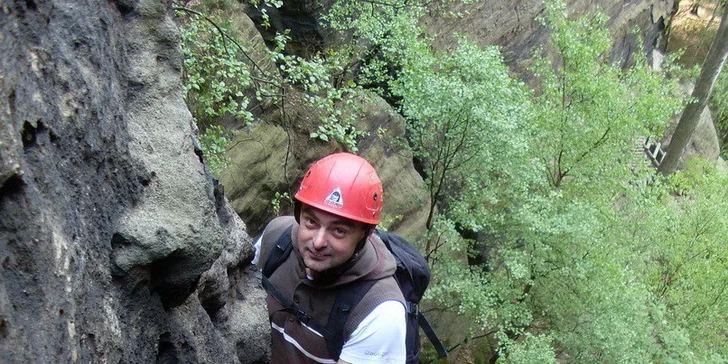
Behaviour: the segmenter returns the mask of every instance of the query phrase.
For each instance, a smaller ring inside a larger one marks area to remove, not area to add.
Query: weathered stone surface
[[[250,363],[266,359],[268,330],[258,278],[248,269],[252,251],[245,227],[205,169],[196,149],[196,131],[182,96],[180,36],[167,3],[151,0],[127,1],[46,1],[2,2],[0,26],[0,363],[130,362],[182,362]]]
[[[470,4],[454,3],[447,11],[463,14],[459,17],[432,16],[424,20],[427,31],[435,37],[434,46],[438,49],[449,49],[456,43],[452,41],[452,34],[458,33],[468,35],[480,45],[498,45],[502,47],[505,61],[515,72],[525,75],[529,62],[537,48],[545,43],[549,34],[536,18],[543,15],[544,5],[542,0],[527,0],[525,1],[483,1]],[[592,1],[574,0],[567,1],[569,10],[574,17],[598,10],[610,17],[607,25],[612,33],[613,45],[610,55],[610,61],[628,64],[632,61],[632,52],[637,51],[638,39],[631,31],[636,25],[641,29],[642,47],[648,53],[658,46],[666,21],[672,12],[675,4],[675,0]]]
[[[699,121],[688,144],[682,154],[678,162],[677,169],[685,169],[690,160],[697,157],[716,162],[720,167],[720,151],[719,140],[710,108],[706,107],[701,114]],[[662,148],[665,152],[669,149],[669,145],[673,134],[681,116],[677,114],[670,122],[663,134],[661,142]],[[686,97],[692,94],[694,83],[685,83],[681,85],[681,91]]]
[[[716,166],[720,169],[724,171],[728,171],[728,163],[723,159],[719,157],[716,163]]]
[[[682,154],[678,163],[677,169],[684,169],[692,158],[699,157],[711,161],[718,162],[720,154],[719,142],[712,115],[708,107],[706,107],[701,114],[699,122],[688,144]],[[667,151],[673,134],[679,118],[679,116],[673,120],[673,121],[666,131],[663,140],[663,150]]]

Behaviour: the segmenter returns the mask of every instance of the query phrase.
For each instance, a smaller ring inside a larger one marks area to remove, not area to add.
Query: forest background
[[[446,11],[448,1],[334,1],[320,21],[341,39],[322,49],[295,49],[287,32],[276,33],[265,54],[252,54],[228,17],[241,6],[257,9],[261,30],[270,28],[269,14],[282,6],[282,1],[252,1],[248,4],[212,0],[176,5],[183,36],[188,104],[202,133],[201,142],[209,165],[221,176],[228,165],[226,153],[236,136],[266,121],[261,108],[284,109],[288,98],[296,97],[313,106],[322,116],[311,125],[310,143],[327,143],[356,153],[360,138],[372,132],[386,139],[386,128],[368,131],[356,128],[357,101],[372,94],[384,98],[406,121],[406,137],[388,141],[411,150],[423,179],[428,208],[425,234],[411,238],[430,262],[434,278],[425,298],[428,315],[439,317],[438,326],[450,349],[459,349],[448,361],[462,363],[725,363],[728,358],[728,188],[728,176],[711,161],[693,159],[683,171],[661,176],[641,151],[641,137],[660,136],[689,101],[679,86],[696,78],[725,3],[703,1],[695,5],[716,15],[706,23],[671,23],[667,57],[661,68],[651,67],[644,52],[637,51],[627,68],[607,62],[611,41],[605,16],[597,12],[575,19],[561,1],[548,1],[540,21],[550,30],[549,42],[534,57],[523,79],[517,79],[504,63],[499,47],[480,47],[465,36],[454,34],[452,50],[435,52],[418,21],[425,15],[460,16]],[[728,152],[728,76],[720,77],[710,102],[725,158]],[[271,202],[275,214],[290,204],[290,192],[281,190]],[[438,361],[426,344],[423,362]],[[383,228],[393,225],[400,216],[387,216]],[[219,120],[233,120],[240,126],[227,128]]]

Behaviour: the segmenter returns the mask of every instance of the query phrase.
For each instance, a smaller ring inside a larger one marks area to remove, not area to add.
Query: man
[[[374,280],[374,284],[348,316],[343,333],[344,342],[338,357],[327,348],[327,343],[322,334],[289,309],[270,293],[266,299],[272,328],[271,335],[272,363],[405,363],[406,357],[405,341],[406,331],[404,299],[393,276],[397,265],[394,258],[374,232],[375,226],[379,223],[383,200],[382,184],[372,166],[363,158],[347,153],[336,153],[319,160],[307,171],[295,196],[295,217],[279,217],[269,223],[258,242],[260,254],[255,260],[262,269],[281,235],[292,225],[290,232],[293,250],[286,260],[272,273],[269,280],[284,297],[292,302],[315,322],[325,325],[338,294],[346,285],[358,280]]]

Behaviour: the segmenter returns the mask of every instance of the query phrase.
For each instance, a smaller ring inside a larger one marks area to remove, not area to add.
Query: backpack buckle
[[[419,305],[416,303],[407,301],[407,312],[410,314],[414,315],[418,315],[419,313]]]
[[[301,310],[296,310],[296,316],[297,320],[301,322],[306,323],[310,320],[310,316]]]

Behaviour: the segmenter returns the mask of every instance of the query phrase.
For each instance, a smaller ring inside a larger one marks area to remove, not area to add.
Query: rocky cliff
[[[181,81],[182,63],[179,34],[168,4],[163,1],[28,1],[18,2],[3,1],[0,22],[0,362],[7,363],[153,363],[201,362],[248,363],[264,361],[267,356],[267,323],[259,281],[248,266],[253,251],[244,224],[227,203],[222,190],[207,173],[196,144],[196,129],[184,101]]]
[[[454,3],[449,10],[463,16],[457,17],[432,17],[424,21],[429,32],[435,36],[435,46],[441,49],[446,49],[454,44],[451,40],[451,34],[458,33],[469,34],[481,45],[496,44],[502,46],[505,61],[517,72],[524,73],[529,60],[537,49],[547,41],[549,35],[546,29],[537,19],[543,15],[543,0],[527,0],[525,1],[484,1],[469,5]],[[641,46],[648,55],[659,46],[666,25],[677,4],[675,0],[627,0],[623,1],[605,0],[592,1],[572,0],[566,2],[571,12],[576,16],[599,10],[610,18],[607,24],[612,34],[613,44],[610,54],[610,61],[628,65],[632,62],[632,54]],[[631,31],[636,27],[640,29],[639,36]]]

